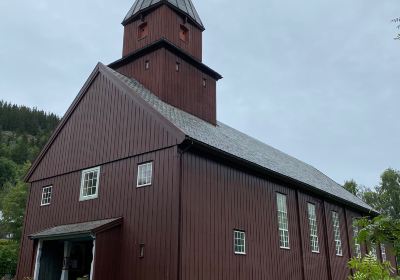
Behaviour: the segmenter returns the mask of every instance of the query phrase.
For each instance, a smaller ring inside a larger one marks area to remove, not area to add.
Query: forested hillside
[[[13,274],[16,267],[17,255],[18,252],[26,200],[27,190],[27,185],[23,182],[23,178],[33,161],[47,141],[50,135],[60,121],[59,117],[54,114],[50,114],[43,111],[22,106],[13,105],[4,101],[0,101],[0,278],[7,273]]]

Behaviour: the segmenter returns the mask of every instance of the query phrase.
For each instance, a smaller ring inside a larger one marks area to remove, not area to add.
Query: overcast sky
[[[400,41],[393,40],[396,30],[390,19],[400,16],[400,0],[266,0],[240,1],[234,0],[193,0],[206,28],[204,35],[204,62],[224,76],[218,85],[218,119],[316,167],[340,183],[352,178],[363,185],[374,186],[378,184],[380,174],[388,167],[400,169],[400,79]],[[107,64],[121,57],[123,28],[120,23],[135,0],[22,0],[18,1],[0,1],[0,98],[14,103],[37,107],[62,116],[99,60]]]

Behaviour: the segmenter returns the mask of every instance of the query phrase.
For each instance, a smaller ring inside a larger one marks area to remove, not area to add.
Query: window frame
[[[287,205],[287,195],[282,193],[277,192],[276,195],[276,203],[278,219],[278,226],[279,240],[279,244],[280,248],[286,250],[290,250],[290,242],[289,225],[289,221]],[[280,210],[279,198],[281,197],[284,198],[284,209]],[[284,220],[282,222],[281,219],[285,218],[286,220],[286,228],[280,226],[283,224]],[[287,236],[287,246],[285,246],[285,241],[282,241],[282,237],[286,237],[285,232]],[[284,217],[280,217],[282,216],[279,214],[283,214]],[[283,235],[280,234],[283,233]]]
[[[320,252],[319,240],[318,231],[318,224],[316,206],[314,203],[308,202],[307,205],[308,219],[309,223],[310,243],[311,252],[314,253],[319,254]],[[312,212],[314,213],[311,213],[310,208],[311,206],[313,210]],[[315,241],[316,246],[315,248],[314,243]]]
[[[154,166],[153,161],[146,161],[148,162],[144,162],[137,165],[137,173],[136,188],[141,188],[151,186],[153,183],[154,170]],[[141,174],[140,169],[140,168],[144,166],[148,166],[149,164],[151,167],[151,171],[150,182],[148,183],[143,184],[139,184],[140,174]]]
[[[234,229],[233,232],[233,244],[234,254],[237,255],[245,255],[247,254],[246,247],[246,233],[244,230]],[[243,245],[241,245],[236,243],[236,240],[241,240],[243,241]],[[239,247],[243,247],[243,251],[237,251],[237,246]],[[240,239],[236,237],[236,234],[240,234]]]
[[[354,250],[355,257],[358,258],[358,259],[362,257],[361,245],[357,240],[356,238],[359,232],[359,229],[357,223],[357,218],[353,218],[352,228],[353,232]]]
[[[47,206],[51,205],[52,196],[53,192],[53,186],[51,185],[43,187],[42,188],[41,202],[40,206],[42,206],[40,207]],[[50,196],[46,198],[44,198],[45,193],[45,190],[49,190],[48,189],[52,190],[50,192]],[[48,199],[48,202],[47,203],[43,203],[43,201],[44,199]]]
[[[80,201],[85,201],[94,199],[98,198],[99,194],[99,189],[100,183],[99,185],[100,179],[100,175],[101,167],[99,166],[93,168],[82,170],[81,177],[80,196]],[[85,181],[85,174],[91,173],[92,172],[97,172],[96,189],[96,193],[92,195],[88,195],[84,196],[83,193]]]
[[[332,222],[333,236],[335,238],[333,238],[335,245],[335,252],[336,256],[343,257],[343,246],[341,234],[340,221],[340,217],[338,212],[336,211],[331,211]],[[340,252],[337,250],[340,249]]]

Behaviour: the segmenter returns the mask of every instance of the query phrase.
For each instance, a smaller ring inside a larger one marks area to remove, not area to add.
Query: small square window
[[[245,255],[246,253],[246,248],[245,233],[244,231],[236,230],[234,230],[234,250],[235,254],[241,255]]]
[[[148,25],[145,21],[144,23],[140,24],[138,28],[138,40],[142,39],[148,36]]]
[[[41,206],[51,205],[52,190],[52,186],[47,186],[42,189],[42,193]]]
[[[153,167],[153,163],[151,162],[147,162],[149,163],[141,164],[138,167],[137,183],[137,187],[143,187],[148,186],[152,184]]]
[[[81,201],[86,200],[93,199],[98,197],[99,179],[100,171],[100,167],[90,169],[82,171],[81,184],[80,199]]]
[[[189,29],[183,25],[181,25],[180,28],[179,36],[180,40],[185,41],[183,42],[188,42],[189,40]]]
[[[145,62],[145,70],[148,70],[150,67],[150,62],[151,61],[147,60]]]

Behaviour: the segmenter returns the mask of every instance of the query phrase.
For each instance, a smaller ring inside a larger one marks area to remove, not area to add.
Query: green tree
[[[17,241],[7,240],[0,240],[0,272],[7,272],[11,274],[12,275],[14,275],[16,270],[18,257],[19,248],[19,244]],[[2,276],[1,274],[0,277]]]
[[[17,178],[17,165],[11,160],[4,157],[0,157],[0,191],[2,191],[3,187],[6,182],[9,182],[14,184]]]
[[[353,194],[356,195],[358,195],[359,191],[359,187],[355,181],[353,180],[349,180],[351,181],[346,181],[343,187],[348,191]]]
[[[398,18],[396,18],[391,21],[396,24],[397,29],[400,29],[400,17]],[[394,39],[396,40],[400,40],[400,33],[398,33]]]
[[[2,222],[3,228],[7,233],[12,233],[14,240],[20,240],[21,236],[24,218],[27,196],[27,185],[20,181],[18,181],[16,185],[7,192],[2,201],[2,206],[3,218]]]

